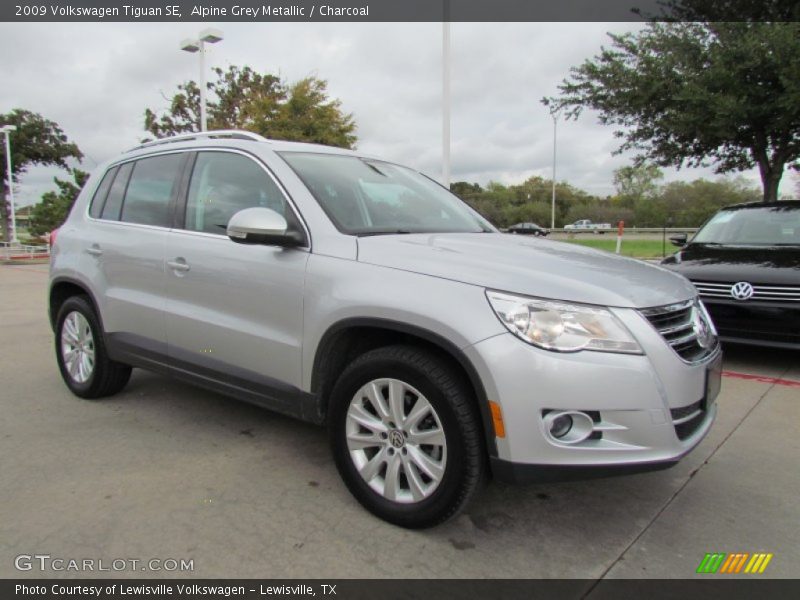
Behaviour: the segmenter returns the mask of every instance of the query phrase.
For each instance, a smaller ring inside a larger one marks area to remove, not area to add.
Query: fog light
[[[573,425],[573,421],[571,415],[559,415],[550,423],[550,432],[553,437],[558,438],[564,437],[571,429]]]
[[[561,444],[578,444],[588,439],[592,434],[594,430],[594,423],[591,417],[584,412],[575,410],[552,410],[543,414],[543,423],[545,432],[551,441]]]

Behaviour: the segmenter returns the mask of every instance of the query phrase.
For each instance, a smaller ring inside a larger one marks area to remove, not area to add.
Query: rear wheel
[[[62,377],[69,388],[75,395],[85,398],[98,398],[115,394],[124,388],[131,376],[131,367],[114,361],[108,357],[99,320],[90,302],[84,296],[75,296],[66,300],[59,310],[56,325],[56,336],[55,345],[57,361]]]
[[[363,506],[381,518],[403,527],[420,528],[436,525],[454,516],[469,500],[483,477],[485,467],[480,429],[469,391],[455,372],[435,354],[410,346],[392,346],[371,351],[361,356],[346,369],[335,386],[331,398],[329,425],[334,456],[338,469],[350,491]]]

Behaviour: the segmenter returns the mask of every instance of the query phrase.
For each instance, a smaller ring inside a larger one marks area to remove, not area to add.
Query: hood
[[[637,308],[658,306],[686,300],[696,295],[694,288],[686,279],[657,266],[568,243],[496,233],[439,233],[368,236],[358,238],[358,261],[428,275],[523,295],[607,306]]]
[[[741,246],[722,246],[699,244],[691,244],[663,261],[664,266],[696,281],[736,282],[743,281],[768,285],[790,284],[795,285],[800,284],[800,247],[786,246],[765,247]]]

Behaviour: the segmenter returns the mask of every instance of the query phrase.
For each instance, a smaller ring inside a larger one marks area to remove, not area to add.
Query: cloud
[[[314,74],[328,80],[331,95],[340,99],[345,110],[355,115],[361,151],[420,169],[437,178],[441,172],[442,95],[442,27],[441,23],[355,24],[311,23],[228,23],[217,25],[226,33],[223,42],[209,47],[208,67],[246,64],[258,70],[278,73],[290,81]],[[87,155],[82,168],[88,169],[137,143],[142,134],[144,108],[165,109],[178,83],[198,76],[198,57],[179,51],[179,41],[197,34],[200,23],[4,23],[0,25],[0,56],[9,57],[0,66],[3,85],[0,89],[0,113],[22,106],[58,122]],[[606,31],[621,32],[641,26],[633,23],[452,23],[451,28],[452,80],[451,155],[453,180],[517,182],[534,174],[551,177],[553,122],[539,99],[554,92],[571,67],[596,54],[607,41]],[[611,130],[587,112],[579,121],[558,122],[557,177],[597,195],[613,194],[613,170],[630,162],[630,156],[612,156],[617,144]],[[34,167],[24,178],[18,195],[22,205],[37,201],[59,170]],[[667,180],[714,176],[709,168],[667,172]],[[753,171],[747,177],[758,180]]]

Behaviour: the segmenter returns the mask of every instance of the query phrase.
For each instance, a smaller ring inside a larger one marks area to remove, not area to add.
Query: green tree
[[[318,143],[353,149],[357,140],[355,123],[351,114],[343,112],[340,100],[328,98],[327,81],[313,77],[308,77],[289,85],[274,75],[258,73],[250,68],[232,65],[226,70],[214,68],[216,79],[207,83],[207,116],[209,129],[242,129],[261,134],[268,138]],[[179,85],[170,102],[169,109],[160,113],[149,108],[145,109],[145,129],[156,138],[182,133],[200,131],[200,89],[193,80]]]
[[[615,170],[613,179],[617,194],[615,199],[616,203],[627,208],[633,208],[637,202],[653,196],[658,188],[658,183],[663,177],[663,172],[655,165],[647,164],[620,167]]]
[[[686,0],[667,4],[682,22],[651,22],[638,32],[611,36],[612,46],[571,71],[571,76],[559,86],[560,95],[542,100],[553,109],[562,109],[569,118],[576,118],[585,107],[599,112],[601,122],[619,127],[615,133],[624,140],[618,151],[635,150],[639,161],[649,160],[661,166],[697,166],[713,164],[719,173],[738,171],[757,166],[761,175],[764,202],[777,200],[779,183],[786,166],[797,168],[800,155],[800,22],[753,22],[735,18],[735,12],[753,4],[737,0],[721,3],[728,11],[719,22],[696,22],[714,8],[713,3]],[[768,2],[764,9],[777,20],[789,3]]]
[[[276,139],[316,143],[353,149],[357,140],[355,133],[355,124],[351,115],[342,113],[340,100],[330,100],[327,95],[327,82],[313,77],[308,77],[289,86],[287,100],[281,105],[274,120],[259,112],[255,124],[256,131],[264,131],[266,136]]]
[[[41,236],[61,226],[68,215],[81,190],[88,179],[89,174],[79,169],[71,169],[72,181],[54,177],[54,181],[58,189],[57,191],[49,191],[43,194],[41,202],[33,207],[31,214],[30,230],[33,235]]]
[[[655,197],[646,200],[636,206],[636,225],[642,227],[661,227],[669,223],[678,227],[697,227],[724,206],[759,200],[759,191],[743,178],[722,178],[713,182],[702,178],[689,182],[672,182],[663,186]]]
[[[75,144],[70,142],[61,128],[55,123],[36,113],[22,109],[15,109],[8,113],[0,115],[0,126],[13,125],[16,129],[11,135],[12,175],[12,185],[33,165],[51,165],[67,168],[68,159],[81,159],[83,155]],[[9,239],[9,224],[10,208],[6,200],[7,175],[0,179],[0,227],[5,240]],[[0,164],[5,170],[6,161],[4,144],[0,144]]]
[[[450,191],[461,198],[464,199],[471,196],[482,193],[484,190],[479,184],[475,183],[472,184],[462,181],[450,183]]]
[[[516,196],[518,203],[539,202],[550,202],[552,193],[552,181],[538,176],[532,176],[520,184],[511,186]],[[547,221],[549,224],[549,216]]]
[[[517,223],[528,222],[532,222],[542,226],[550,227],[551,207],[549,203],[537,201],[526,203],[522,205],[510,207],[505,211],[506,222],[503,226],[509,226]]]

